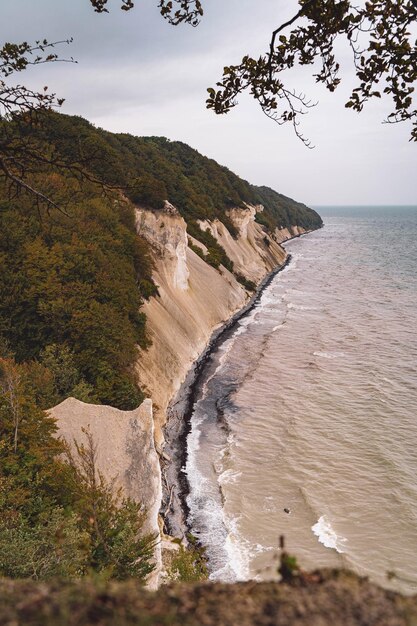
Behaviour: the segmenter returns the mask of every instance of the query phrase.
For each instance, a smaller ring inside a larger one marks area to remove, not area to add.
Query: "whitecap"
[[[239,517],[224,519],[229,530],[225,543],[225,550],[227,554],[227,562],[235,576],[235,581],[242,581],[247,580],[250,576],[250,571],[249,567],[252,555],[251,550],[251,544],[243,538],[239,531]]]
[[[313,311],[318,309],[315,307],[310,306],[300,305],[290,302],[287,305],[288,309],[292,309],[302,311]]]
[[[341,546],[348,540],[343,537],[338,537],[331,524],[327,517],[324,515],[319,518],[318,522],[311,527],[311,529],[318,538],[319,542],[323,544],[327,548],[335,549],[339,553],[343,553],[344,551]]]
[[[242,474],[242,472],[233,470],[234,469],[225,469],[218,477],[218,481],[220,485],[236,483],[238,479]]]
[[[276,305],[279,300],[279,299],[272,289],[263,292],[263,293],[257,306],[257,308],[267,308],[269,304],[270,305]]]
[[[314,351],[312,355],[328,359],[342,358],[346,356],[345,353],[341,352],[334,352],[318,351]]]

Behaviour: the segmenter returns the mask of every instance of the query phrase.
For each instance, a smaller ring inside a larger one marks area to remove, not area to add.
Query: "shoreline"
[[[191,421],[193,410],[199,391],[199,384],[204,373],[205,367],[214,351],[226,340],[230,337],[235,330],[236,323],[251,312],[260,299],[264,291],[276,276],[288,266],[293,256],[287,252],[285,262],[268,273],[259,284],[247,303],[219,327],[214,330],[204,350],[192,365],[174,398],[170,401],[167,412],[167,421],[164,429],[165,445],[160,458],[162,481],[162,497],[160,510],[163,531],[166,535],[187,540],[186,536],[190,531],[187,520],[189,511],[186,499],[189,492],[188,480],[184,470],[186,464],[188,452],[187,441],[191,428]],[[293,236],[280,244],[285,249],[285,244],[293,240],[308,235],[322,227]]]
[[[266,275],[257,288],[245,306],[238,311],[228,320],[213,332],[205,349],[192,366],[180,388],[168,407],[167,418],[167,423],[165,427],[165,445],[163,454],[161,458],[161,466],[163,481],[163,493],[161,509],[166,534],[184,539],[190,530],[187,519],[189,511],[186,499],[189,492],[188,478],[183,470],[188,456],[187,441],[191,428],[193,409],[199,393],[199,385],[207,364],[213,353],[217,349],[234,333],[237,322],[250,313],[259,301],[264,291],[276,276],[288,266],[292,258],[292,254],[288,253],[285,262]],[[310,233],[304,233],[288,240],[289,241]]]

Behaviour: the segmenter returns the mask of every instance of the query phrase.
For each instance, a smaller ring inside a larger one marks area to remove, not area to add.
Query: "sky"
[[[339,52],[342,63],[342,83],[334,95],[314,83],[311,68],[296,68],[287,78],[287,84],[306,94],[319,104],[302,119],[302,130],[315,146],[311,151],[298,140],[290,126],[279,126],[267,118],[249,94],[242,94],[238,106],[226,115],[218,116],[205,108],[206,91],[221,78],[223,66],[238,63],[246,53],[256,58],[267,50],[271,31],[297,12],[297,0],[203,0],[204,16],[197,29],[187,25],[171,26],[159,14],[156,0],[136,0],[134,10],[127,12],[119,10],[120,0],[109,0],[110,14],[95,14],[88,0],[0,0],[0,45],[7,41],[18,42],[47,38],[50,42],[73,37],[72,45],[59,47],[59,55],[74,58],[78,63],[49,64],[32,68],[19,75],[19,82],[36,89],[45,85],[65,99],[61,112],[83,116],[105,130],[142,135],[158,135],[185,142],[206,156],[213,158],[253,184],[267,185],[284,194],[311,206],[330,205],[378,205],[417,204],[417,144],[409,142],[410,127],[406,124],[388,125],[381,122],[390,111],[390,102],[371,101],[360,115],[343,107],[355,82],[348,51],[341,46]]]

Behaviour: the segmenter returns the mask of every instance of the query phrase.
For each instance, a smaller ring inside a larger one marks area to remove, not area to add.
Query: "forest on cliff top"
[[[115,134],[96,127],[85,119],[77,116],[69,116],[50,112],[43,117],[42,125],[37,131],[38,138],[52,146],[68,162],[86,161],[88,170],[104,183],[117,186],[124,190],[136,201],[155,209],[162,208],[165,199],[177,207],[180,213],[187,221],[218,218],[227,221],[227,209],[242,206],[246,203],[264,205],[263,219],[268,228],[285,227],[296,224],[305,228],[318,228],[321,224],[321,218],[315,211],[267,187],[259,187],[252,185],[212,159],[207,158],[183,142],[170,140],[163,137],[137,137],[127,134]]]
[[[0,190],[0,340],[5,351],[31,372],[37,402],[44,410],[72,394],[82,400],[112,405],[126,410],[135,408],[143,398],[133,371],[138,346],[147,348],[145,316],[140,312],[141,302],[157,292],[152,280],[152,263],[147,242],[137,235],[135,228],[134,203],[159,210],[166,200],[174,204],[187,221],[190,234],[204,242],[209,248],[208,262],[217,268],[221,263],[233,271],[231,262],[213,237],[199,229],[197,220],[220,218],[236,236],[226,209],[250,203],[266,205],[259,218],[268,229],[296,224],[305,228],[317,228],[322,220],[314,211],[269,189],[254,187],[214,161],[203,156],[185,144],[158,137],[135,137],[125,134],[114,134],[97,128],[82,118],[49,112],[36,117],[36,124],[2,122],[2,131],[11,145],[16,133],[28,143],[26,149],[49,155],[49,163],[26,169],[25,181],[55,204],[42,203],[30,193],[17,193],[3,185]]]

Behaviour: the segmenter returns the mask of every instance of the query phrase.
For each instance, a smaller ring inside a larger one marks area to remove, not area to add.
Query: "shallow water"
[[[306,569],[321,566],[345,566],[384,585],[412,593],[417,589],[417,208],[377,208],[319,210],[325,222],[325,228],[285,245],[293,257],[290,265],[273,280],[254,309],[238,323],[234,332],[211,357],[193,413],[186,470],[190,486],[189,502],[191,527],[206,547],[213,580],[269,579],[275,576],[278,536],[284,533],[287,547]],[[397,577],[388,581],[388,571],[394,571]]]

